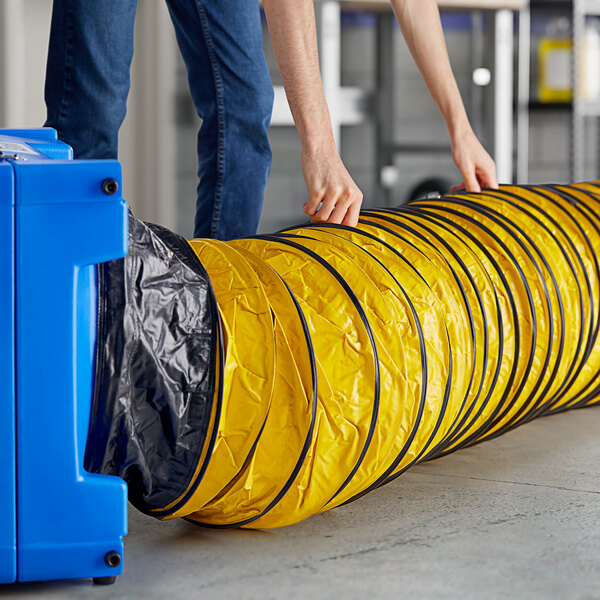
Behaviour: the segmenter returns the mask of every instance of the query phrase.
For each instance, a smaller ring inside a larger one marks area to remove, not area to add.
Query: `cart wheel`
[[[448,192],[450,192],[452,185],[449,181],[438,177],[431,177],[425,179],[420,182],[413,188],[408,196],[408,201],[417,200],[426,198],[431,194],[435,194],[442,195]]]

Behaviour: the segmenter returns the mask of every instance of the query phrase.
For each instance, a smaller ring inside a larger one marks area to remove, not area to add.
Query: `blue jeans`
[[[203,122],[198,135],[198,173],[199,177],[194,236],[225,239],[254,234],[257,228],[271,162],[271,152],[267,137],[273,102],[273,90],[262,47],[262,31],[257,0],[167,0],[178,43],[187,68],[189,85],[195,107]],[[54,0],[45,92],[47,111],[46,125],[57,129],[62,140],[71,145],[77,158],[117,158],[118,132],[126,113],[126,102],[130,85],[130,67],[133,54],[133,34],[137,0]]]

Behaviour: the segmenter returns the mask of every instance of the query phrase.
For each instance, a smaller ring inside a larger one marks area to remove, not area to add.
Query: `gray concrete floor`
[[[112,587],[93,587],[88,580],[0,586],[0,595],[13,598],[104,599],[115,598],[176,600],[181,598],[240,599],[350,598],[471,599],[600,599],[600,407],[539,419],[499,438],[414,468],[397,480],[350,505],[310,519],[295,526],[273,531],[223,531],[202,529],[183,521],[157,522],[130,509],[130,531],[126,541],[125,572]]]

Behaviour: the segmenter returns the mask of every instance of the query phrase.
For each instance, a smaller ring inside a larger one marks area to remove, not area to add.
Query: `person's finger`
[[[342,224],[352,227],[357,227],[358,221],[360,214],[361,201],[359,202],[355,202],[350,205],[347,211],[345,216],[342,221]]]
[[[451,191],[455,191],[464,190],[465,188],[465,183],[464,178],[461,183],[457,185],[455,185],[451,187]]]
[[[466,187],[467,192],[480,192],[481,188],[478,181],[473,168],[467,168],[463,174]]]
[[[303,210],[306,214],[310,216],[314,216],[324,198],[325,194],[325,190],[320,188],[310,191],[309,200],[303,204]]]
[[[312,220],[315,221],[324,222],[328,220],[336,205],[339,195],[339,190],[330,190],[327,195],[323,200],[322,204],[318,211],[314,214]]]
[[[487,188],[498,189],[498,184],[496,175],[495,166],[490,166],[483,169],[478,173],[478,178],[482,186]]]
[[[327,222],[332,223],[341,224],[347,212],[350,205],[349,194],[348,192],[345,198],[343,196],[338,199],[334,208],[327,220]]]

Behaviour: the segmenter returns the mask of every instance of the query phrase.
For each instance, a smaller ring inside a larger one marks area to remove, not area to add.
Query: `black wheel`
[[[93,580],[93,584],[96,585],[110,585],[114,584],[116,580],[116,576],[107,576],[105,577],[94,577]]]
[[[430,194],[438,192],[441,196],[442,195],[450,191],[452,184],[448,181],[441,178],[431,177],[432,178],[425,179],[415,186],[411,191],[408,197],[408,201],[423,199]]]

